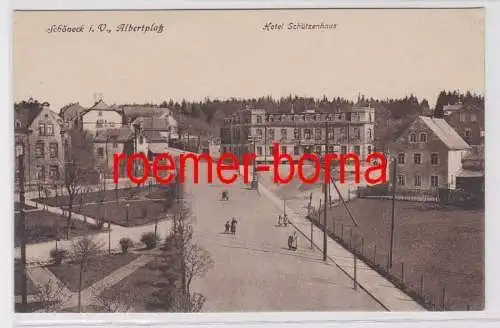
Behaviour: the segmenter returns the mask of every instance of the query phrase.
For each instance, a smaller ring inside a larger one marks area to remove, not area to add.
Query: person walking
[[[228,234],[230,233],[230,228],[231,226],[228,220],[225,225],[225,233]]]
[[[236,227],[237,221],[235,217],[233,217],[231,223],[231,228],[230,226],[231,232],[231,234],[235,235],[236,231]]]

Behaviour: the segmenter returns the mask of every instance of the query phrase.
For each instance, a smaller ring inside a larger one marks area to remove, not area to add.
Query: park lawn
[[[156,219],[160,220],[164,220],[172,205],[164,200],[159,201],[151,200],[132,200],[125,202],[111,202],[102,204],[90,204],[83,206],[80,212],[79,207],[74,209],[76,213],[79,213],[89,217],[96,218],[102,217],[114,224],[122,226],[139,226],[155,222]],[[128,225],[127,224],[127,213],[128,211]],[[126,204],[130,204],[127,210]]]
[[[171,189],[167,186],[153,185],[150,192],[148,186],[134,187],[130,188],[116,189],[118,190],[113,189],[100,192],[98,191],[85,193],[76,195],[73,201],[73,207],[77,207],[81,204],[97,203],[101,201],[108,202],[119,200],[124,200],[136,198],[166,198]],[[33,201],[55,207],[68,206],[69,202],[69,196],[58,196],[52,195],[51,197],[34,199]]]
[[[67,226],[67,220],[64,216],[39,209],[41,210],[31,211],[25,213],[26,235],[26,240],[27,244],[32,244],[55,240],[57,236],[57,225],[59,225],[59,238],[66,238]],[[90,233],[94,233],[99,232],[93,226],[76,219],[72,219],[72,227],[70,230],[70,237],[79,236]],[[20,245],[21,226],[20,223],[20,213],[15,213],[15,245],[16,247]]]
[[[21,264],[20,262],[16,260],[14,266],[14,294],[17,295],[21,295],[21,283],[22,279],[21,277],[22,275]],[[34,294],[38,291],[36,286],[29,276],[28,274],[27,277],[27,294],[30,295]]]
[[[465,210],[460,208],[435,204],[398,201],[395,207],[395,222],[393,266],[390,272],[392,276],[401,277],[404,269],[404,282],[415,291],[420,291],[422,275],[424,283],[424,294],[428,300],[441,306],[444,288],[446,310],[468,310],[482,310],[484,306],[484,225],[485,215],[484,210]],[[354,226],[344,206],[335,206],[328,214],[335,222],[335,234],[347,242],[351,239],[351,229],[353,235],[351,243],[360,251],[362,246],[365,257],[372,259],[383,268],[387,267],[390,241],[390,231],[392,203],[388,200],[358,199],[347,204],[349,209],[358,223],[358,227]],[[334,228],[331,220],[328,227],[331,232]]]
[[[128,264],[138,257],[138,254],[128,253],[124,254],[101,255],[90,259],[87,265],[83,276],[82,289],[83,290],[109,275],[116,270]],[[65,284],[70,291],[77,292],[78,290],[80,266],[79,263],[71,262],[67,262],[59,265],[50,265],[46,267],[60,280]]]
[[[113,286],[103,291],[101,295],[114,299],[127,306],[133,308],[133,312],[168,312],[168,306],[161,301],[167,298],[166,294],[171,293],[172,288],[172,284],[159,266],[164,265],[161,258],[155,258],[150,262],[139,268],[134,272]]]

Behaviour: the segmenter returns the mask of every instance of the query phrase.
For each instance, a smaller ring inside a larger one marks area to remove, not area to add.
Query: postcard
[[[485,184],[484,153],[485,131],[485,63],[484,8],[454,9],[297,9],[231,10],[14,11],[13,16],[13,64],[15,176],[15,279],[14,298],[16,312],[114,313],[348,311],[390,312],[479,311],[485,308]]]

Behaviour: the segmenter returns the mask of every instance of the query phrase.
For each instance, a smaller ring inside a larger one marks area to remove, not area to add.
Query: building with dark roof
[[[443,107],[444,118],[453,129],[470,145],[477,145],[484,144],[485,115],[484,108],[480,108],[472,105],[465,105],[460,103],[453,105],[447,105]]]
[[[66,129],[61,118],[53,111],[49,107],[49,103],[39,104],[33,103],[33,107],[29,104],[16,108],[14,112],[15,140],[15,145],[22,147],[24,155],[25,177],[25,185],[51,185],[62,182],[64,162],[64,148],[66,139],[64,134]]]

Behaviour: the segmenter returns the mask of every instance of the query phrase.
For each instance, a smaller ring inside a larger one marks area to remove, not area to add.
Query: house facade
[[[108,129],[112,129],[121,128],[123,125],[123,111],[119,108],[115,106],[110,106],[103,101],[104,100],[100,100],[91,107],[87,109],[80,114],[80,123],[83,129],[90,131],[95,135],[97,132],[102,131]]]
[[[110,179],[113,175],[113,165],[114,155],[120,153],[124,153],[128,155],[132,155],[134,148],[133,144],[134,138],[134,132],[128,127],[123,127],[119,128],[98,131],[94,138],[94,146],[96,165],[96,169]],[[126,161],[121,161],[119,169],[119,177],[123,177],[126,176]]]
[[[64,148],[66,144],[66,139],[65,130],[61,118],[46,104],[39,108],[25,109],[16,110],[14,115],[15,123],[15,145],[23,147],[24,151],[25,181],[25,185],[52,185],[62,183],[64,163]]]
[[[470,105],[457,104],[455,105],[448,105],[443,107],[444,114],[444,118],[453,129],[470,145],[477,145],[484,144],[484,139],[485,117],[484,109],[479,107]]]
[[[419,116],[390,147],[391,162],[396,160],[396,177],[397,189],[407,189],[434,190],[438,188],[455,189],[457,174],[462,170],[462,158],[467,154],[470,147],[444,119]],[[391,177],[393,173],[391,165]]]
[[[324,112],[317,110],[309,110],[299,113],[294,113],[292,108],[291,113],[269,113],[262,109],[244,109],[226,118],[221,131],[221,152],[231,152],[241,159],[243,154],[255,151],[257,162],[271,162],[273,157],[273,143],[280,143],[280,152],[289,154],[296,162],[304,153],[315,153],[321,155],[327,153],[356,153],[363,159],[374,150],[374,137],[375,109],[370,107],[352,107],[348,109],[339,109],[335,112]],[[328,149],[325,148],[328,141]]]

